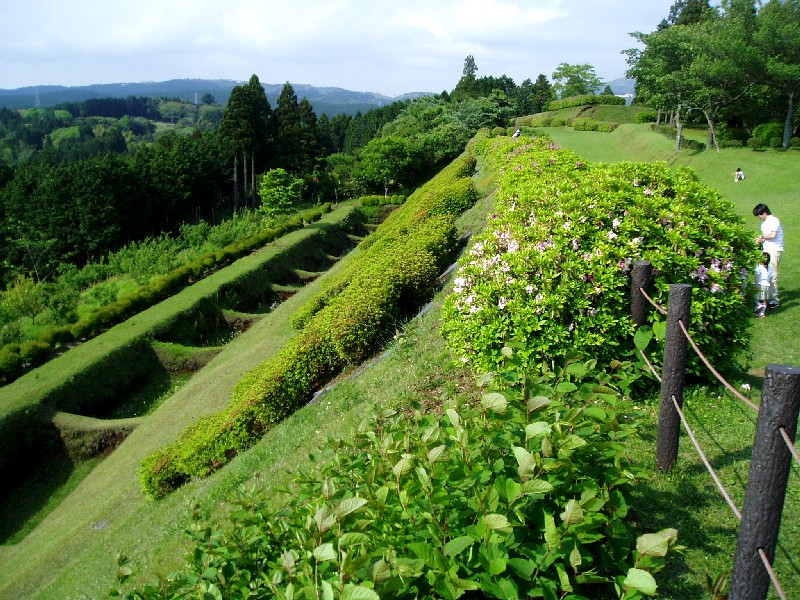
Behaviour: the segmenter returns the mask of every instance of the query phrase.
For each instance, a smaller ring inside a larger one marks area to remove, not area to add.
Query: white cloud
[[[270,0],[127,0],[112,2],[103,0],[31,0],[27,3],[11,3],[5,7],[0,25],[0,88],[50,84],[73,85],[195,77],[245,80],[255,72],[264,83],[296,82],[398,94],[410,91],[439,91],[453,88],[461,74],[465,56],[474,55],[481,75],[508,75],[518,82],[542,73],[549,75],[560,62],[591,63],[602,78],[622,77],[626,67],[621,50],[635,45],[628,33],[635,30],[652,31],[669,10],[673,0],[657,0],[634,4],[605,0],[390,0],[304,0],[291,2]]]

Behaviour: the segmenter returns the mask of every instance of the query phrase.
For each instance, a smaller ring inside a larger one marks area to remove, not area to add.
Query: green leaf
[[[526,495],[539,494],[544,494],[552,492],[554,489],[553,485],[544,480],[534,479],[523,482],[521,486],[521,492]]]
[[[660,341],[665,339],[666,335],[667,324],[666,321],[660,321],[653,324],[652,330],[657,340]]]
[[[413,455],[409,454],[404,454],[400,461],[397,462],[393,468],[393,472],[396,478],[400,478],[404,475],[411,471],[413,464]]]
[[[315,521],[319,532],[324,532],[330,529],[336,521],[335,514],[329,506],[326,505],[318,509],[315,515]]]
[[[518,499],[521,495],[521,485],[512,479],[507,479],[503,490],[506,499],[509,504],[511,504]]]
[[[556,391],[562,394],[568,394],[573,392],[577,390],[578,388],[573,382],[564,381],[559,383],[556,387]]]
[[[575,545],[569,556],[569,560],[570,564],[573,568],[573,570],[577,573],[579,567],[582,563],[582,558],[579,550],[577,545]]]
[[[529,399],[527,406],[527,410],[530,412],[536,411],[546,407],[552,402],[548,397],[542,396],[534,396]]]
[[[548,434],[551,430],[551,424],[544,422],[540,421],[531,423],[526,427],[526,439],[533,439],[542,435]]]
[[[535,565],[534,561],[520,558],[512,558],[507,561],[509,567],[519,576],[524,579],[530,579],[535,569]]]
[[[350,584],[346,584],[342,598],[344,600],[380,600],[380,596],[372,589],[361,586]]]
[[[368,503],[366,499],[355,497],[353,498],[348,498],[341,501],[336,507],[336,513],[340,519],[360,509]]]
[[[579,363],[572,363],[567,366],[565,370],[568,374],[576,376],[580,378],[584,377],[588,371],[588,369],[585,364]]]
[[[488,528],[492,530],[500,530],[506,532],[511,532],[511,525],[506,516],[500,514],[492,513],[483,516],[481,520],[486,526]]]
[[[346,532],[339,538],[338,543],[339,548],[346,548],[355,545],[365,544],[370,541],[370,537],[366,534],[358,532]]]
[[[559,543],[560,539],[553,515],[548,512],[544,512],[544,534],[545,540],[549,546],[554,547]]]
[[[581,523],[584,517],[584,512],[581,506],[575,499],[569,501],[564,510],[560,515],[560,517],[567,525]]]
[[[560,589],[570,592],[573,590],[569,576],[565,569],[561,563],[556,563],[555,565],[557,573],[559,580],[559,585]]]
[[[337,553],[332,543],[325,543],[321,545],[316,547],[313,552],[313,555],[316,560],[321,562],[330,561],[336,561],[337,557]]]
[[[494,558],[489,561],[489,574],[494,576],[505,572],[507,564],[505,559],[501,558]]]
[[[448,408],[446,413],[450,421],[454,427],[459,428],[461,423],[460,417],[457,412],[453,408]]]
[[[391,569],[388,563],[381,558],[370,565],[368,572],[368,579],[374,583],[385,581],[392,577]]]
[[[639,327],[636,331],[634,335],[634,343],[637,349],[642,350],[646,349],[650,341],[654,336],[653,332],[650,328],[646,327]]]
[[[505,414],[508,404],[506,397],[502,394],[498,392],[492,392],[484,395],[481,400],[481,405],[487,410],[497,414]]]
[[[666,556],[670,547],[676,543],[678,534],[677,529],[667,528],[656,533],[648,534],[644,534],[637,539],[637,550],[641,556],[652,556],[661,557]]]
[[[526,479],[528,475],[532,474],[537,466],[533,455],[524,448],[516,446],[513,449],[514,455],[518,463],[518,472],[521,479]]]
[[[450,540],[444,547],[444,556],[455,556],[459,554],[464,550],[472,545],[475,540],[471,536],[465,535]]]
[[[433,464],[445,457],[446,449],[447,451],[446,445],[442,444],[434,448],[429,451],[427,456],[430,463]]]
[[[333,588],[330,583],[326,581],[322,581],[321,585],[323,594],[323,600],[334,600],[334,592]]]
[[[560,445],[559,449],[563,451],[570,451],[587,445],[587,442],[582,438],[578,436],[573,434],[566,437]]]
[[[657,586],[656,581],[650,573],[640,569],[630,568],[624,581],[624,587],[638,590],[646,595],[653,596],[656,594]]]

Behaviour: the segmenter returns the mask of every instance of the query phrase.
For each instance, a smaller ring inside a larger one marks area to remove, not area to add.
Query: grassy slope
[[[752,349],[747,361],[750,373],[734,384],[752,384],[751,400],[759,400],[763,370],[768,363],[800,365],[800,346],[796,339],[800,318],[800,255],[792,241],[800,230],[800,206],[797,202],[796,177],[800,170],[800,152],[755,152],[746,148],[703,152],[685,151],[674,153],[674,142],[650,132],[648,125],[622,125],[614,133],[576,132],[569,128],[548,128],[544,130],[558,142],[594,162],[639,161],[662,160],[673,166],[690,166],[704,182],[729,198],[756,236],[760,222],[751,214],[754,205],[764,201],[781,220],[788,246],[780,267],[781,307],[764,319],[754,320]],[[730,569],[739,526],[687,438],[682,435],[678,464],[671,473],[656,476],[641,486],[637,498],[637,511],[644,525],[653,528],[672,526],[679,528],[682,542],[689,546],[684,563],[674,561],[660,579],[664,597],[685,600],[708,597],[704,584],[706,574],[713,578]],[[719,390],[695,390],[685,396],[685,409],[691,426],[735,504],[742,508],[756,415],[729,393]],[[787,491],[775,564],[781,584],[790,599],[800,595],[800,468],[793,464]],[[639,462],[653,464],[657,398],[643,406],[651,417],[638,445],[629,449]],[[746,172],[746,181],[734,183],[732,173],[739,166]],[[769,598],[779,597],[771,589]]]
[[[189,424],[201,416],[220,410],[231,397],[232,389],[246,371],[274,354],[293,333],[289,323],[291,312],[314,291],[312,284],[277,308],[245,333],[235,339],[210,363],[159,408],[154,418],[145,420],[111,456],[96,467],[66,500],[20,543],[0,548],[0,597],[32,597],[53,598],[68,597],[85,588],[95,595],[107,589],[111,582],[113,556],[118,547],[134,554],[140,549],[160,551],[165,567],[177,565],[178,555],[171,561],[175,543],[182,541],[176,535],[186,523],[186,501],[197,493],[195,487],[215,486],[207,481],[188,486],[165,501],[157,504],[145,498],[140,491],[138,476],[139,464],[144,456],[173,439]]]
[[[203,511],[220,516],[231,510],[230,497],[237,489],[271,488],[289,480],[285,469],[309,466],[306,455],[314,451],[321,436],[347,434],[367,413],[391,401],[420,399],[436,403],[470,392],[469,381],[452,363],[437,332],[437,306],[391,343],[389,354],[357,378],[340,385],[272,431],[257,446],[208,479],[192,483],[158,504],[142,498],[135,475],[138,459],[125,443],[81,484],[78,489],[20,545],[0,549],[0,597],[60,598],[99,597],[113,584],[115,551],[122,551],[134,559],[142,582],[181,564],[182,530],[190,523],[189,501],[196,501]],[[765,200],[784,222],[791,245],[791,232],[798,230],[796,210],[789,201],[800,152],[757,154],[747,150],[672,157],[672,142],[649,132],[647,126],[625,125],[612,134],[577,132],[564,128],[547,130],[560,142],[592,161],[666,160],[675,164],[693,164],[702,178],[736,203],[740,213],[758,227],[749,211],[756,202]],[[673,561],[660,581],[664,598],[702,599],[705,573],[716,574],[730,567],[736,524],[688,443],[682,440],[678,468],[668,475],[656,476],[641,486],[634,508],[644,527],[678,526],[682,542],[690,546],[685,562]],[[192,411],[194,406],[227,400],[231,385],[248,366],[271,352],[288,334],[287,316],[303,299],[299,294],[231,345],[156,413],[165,416],[150,430],[141,427],[131,439],[150,448],[169,436],[161,428]],[[734,498],[740,506],[754,418],[730,397],[705,394],[688,404],[690,417],[726,485],[731,485]],[[756,322],[756,342],[752,363],[755,368],[768,362],[800,363],[790,332],[796,331],[797,253],[788,253],[783,264],[783,307],[773,315]],[[797,469],[793,469],[781,538],[783,548],[797,547],[800,498]],[[800,593],[800,570],[779,550],[778,569],[788,593]],[[644,428],[641,444],[629,450],[642,464],[652,464],[653,426]],[[489,197],[461,221],[462,231],[478,230],[492,204]],[[740,165],[749,179],[736,185],[729,175]],[[643,405],[649,415],[656,413],[652,401]],[[93,530],[93,525],[106,522],[106,528]],[[782,340],[767,346],[765,340]]]

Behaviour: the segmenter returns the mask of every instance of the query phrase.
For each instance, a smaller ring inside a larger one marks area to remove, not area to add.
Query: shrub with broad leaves
[[[530,365],[561,357],[574,350],[608,364],[632,351],[634,327],[630,315],[630,273],[633,262],[642,258],[652,263],[654,275],[651,297],[666,306],[670,283],[693,284],[690,332],[714,365],[722,369],[730,367],[748,343],[751,289],[747,282],[758,254],[751,234],[730,203],[704,185],[687,169],[670,170],[665,164],[624,163],[594,166],[545,138],[524,139],[522,144],[499,138],[482,142],[482,149],[497,178],[496,212],[461,260],[454,287],[443,308],[442,330],[453,349],[480,371],[493,371],[502,361],[501,348],[512,344]],[[697,374],[707,373],[699,358],[690,358],[690,369]],[[665,318],[654,310],[649,316],[653,324]]]

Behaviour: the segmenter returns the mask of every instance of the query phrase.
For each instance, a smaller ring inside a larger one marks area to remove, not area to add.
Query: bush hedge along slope
[[[410,315],[421,302],[432,295],[436,279],[454,255],[457,246],[455,216],[473,204],[477,197],[471,178],[475,164],[475,156],[464,154],[411,196],[368,237],[335,275],[327,279],[323,289],[302,308],[293,323],[302,329],[277,356],[249,372],[236,386],[231,403],[225,411],[201,421],[172,444],[144,459],[141,472],[143,487],[153,497],[162,497],[192,477],[205,476],[225,463],[238,452],[251,446],[269,428],[308,401],[314,392],[349,364],[363,360],[383,344],[398,322]]]
[[[693,287],[690,332],[715,366],[725,370],[747,345],[751,292],[747,283],[757,253],[752,236],[730,204],[717,192],[699,183],[689,169],[670,170],[663,164],[591,165],[545,138],[523,138],[517,142],[502,138],[481,142],[480,150],[497,173],[496,215],[462,258],[452,293],[444,304],[442,330],[452,348],[481,371],[495,371],[503,362],[502,347],[512,345],[529,366],[576,351],[602,360],[605,365],[631,351],[634,328],[630,315],[630,269],[636,259],[648,259],[654,267],[653,298],[666,306],[670,283],[690,283]],[[688,365],[694,374],[708,373],[695,356]],[[653,322],[664,319],[654,310],[649,315]]]
[[[27,458],[53,438],[54,430],[50,422],[55,411],[90,414],[103,413],[133,381],[146,375],[159,361],[151,343],[155,339],[166,336],[173,326],[200,312],[220,309],[218,302],[234,305],[253,294],[250,288],[268,289],[270,274],[278,269],[286,254],[305,246],[304,252],[322,251],[319,239],[335,230],[349,227],[353,212],[351,207],[327,217],[320,223],[293,233],[280,251],[254,252],[224,269],[84,343],[0,388],[0,476],[5,476],[11,469],[28,463]]]

